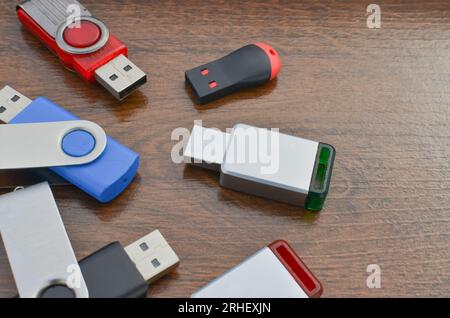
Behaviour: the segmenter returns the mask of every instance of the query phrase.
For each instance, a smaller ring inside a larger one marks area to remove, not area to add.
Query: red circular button
[[[77,48],[86,48],[91,46],[97,43],[101,36],[101,31],[99,27],[94,23],[90,21],[79,21],[79,27],[74,27],[68,26],[64,31],[63,37],[66,43],[71,46]]]

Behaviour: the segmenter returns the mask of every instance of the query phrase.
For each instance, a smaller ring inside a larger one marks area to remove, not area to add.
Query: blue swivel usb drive
[[[51,170],[101,202],[105,203],[114,199],[127,187],[136,175],[139,164],[139,155],[108,136],[105,150],[97,159],[87,164],[71,166],[50,167]],[[69,121],[80,119],[44,97],[39,97],[33,101],[11,88],[7,86],[0,91],[0,121],[9,124],[18,124]],[[95,139],[89,132],[81,130],[74,130],[65,135],[61,142],[62,149],[68,156],[79,157],[89,154],[94,148],[96,143]]]

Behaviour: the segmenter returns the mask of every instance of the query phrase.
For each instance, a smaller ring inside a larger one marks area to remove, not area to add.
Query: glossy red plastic
[[[108,41],[104,47],[93,53],[87,54],[73,54],[63,51],[57,44],[55,39],[50,35],[39,25],[23,10],[19,8],[17,11],[18,18],[25,27],[36,36],[53,52],[58,56],[65,67],[76,72],[89,82],[95,82],[95,71],[100,67],[104,65],[116,57],[122,54],[126,57],[128,54],[128,49],[122,42],[112,35],[110,35]],[[78,36],[77,40],[80,40],[79,35]]]
[[[78,27],[70,28],[66,28],[64,32],[64,39],[66,43],[73,47],[78,48],[87,48],[95,44],[99,41],[102,34],[100,28],[94,23],[90,21],[80,21]]]
[[[291,248],[287,242],[280,240],[274,242],[268,246],[271,250],[294,278],[301,287],[310,298],[319,298],[323,292],[323,288],[320,282],[302,261],[292,248]]]

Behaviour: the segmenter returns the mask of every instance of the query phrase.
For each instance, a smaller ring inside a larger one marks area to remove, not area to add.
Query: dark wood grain
[[[324,285],[326,297],[355,296],[450,296],[450,129],[450,2],[446,0],[417,1],[377,1],[382,9],[382,29],[374,30],[366,28],[366,7],[370,1],[347,1],[117,1],[83,0],[85,5],[108,25],[113,33],[129,45],[131,59],[150,75],[150,83],[121,104],[98,86],[88,86],[75,75],[63,69],[57,59],[20,25],[15,16],[13,0],[1,0],[0,5],[0,86],[9,84],[30,97],[44,95],[83,118],[98,122],[113,136],[142,155],[142,165],[138,177],[126,192],[111,204],[102,205],[72,187],[55,188],[54,193],[77,256],[81,258],[115,239],[126,244],[158,227],[182,259],[179,270],[151,286],[149,294],[155,297],[188,296],[209,281],[275,239],[287,239]],[[191,128],[196,119],[203,119],[204,125],[224,129],[240,122],[263,127],[278,127],[283,132],[333,144],[338,151],[330,194],[323,212],[314,216],[298,208],[219,188],[216,174],[175,164],[171,160],[171,131],[178,127]],[[278,80],[263,87],[231,96],[204,107],[196,107],[184,82],[184,71],[219,57],[245,44],[262,40],[274,46],[282,57],[284,67]],[[0,296],[14,296],[15,287],[3,247],[0,251]],[[382,267],[382,289],[366,288],[366,266],[373,262]]]

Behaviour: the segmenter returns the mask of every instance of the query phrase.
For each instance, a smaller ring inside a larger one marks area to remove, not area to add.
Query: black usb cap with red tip
[[[203,65],[190,70],[185,73],[186,80],[192,88],[198,100],[202,104],[207,103],[235,92],[239,90],[258,86],[276,78],[281,68],[281,62],[278,54],[275,49],[268,45],[263,43],[258,43],[245,46],[220,59]]]

